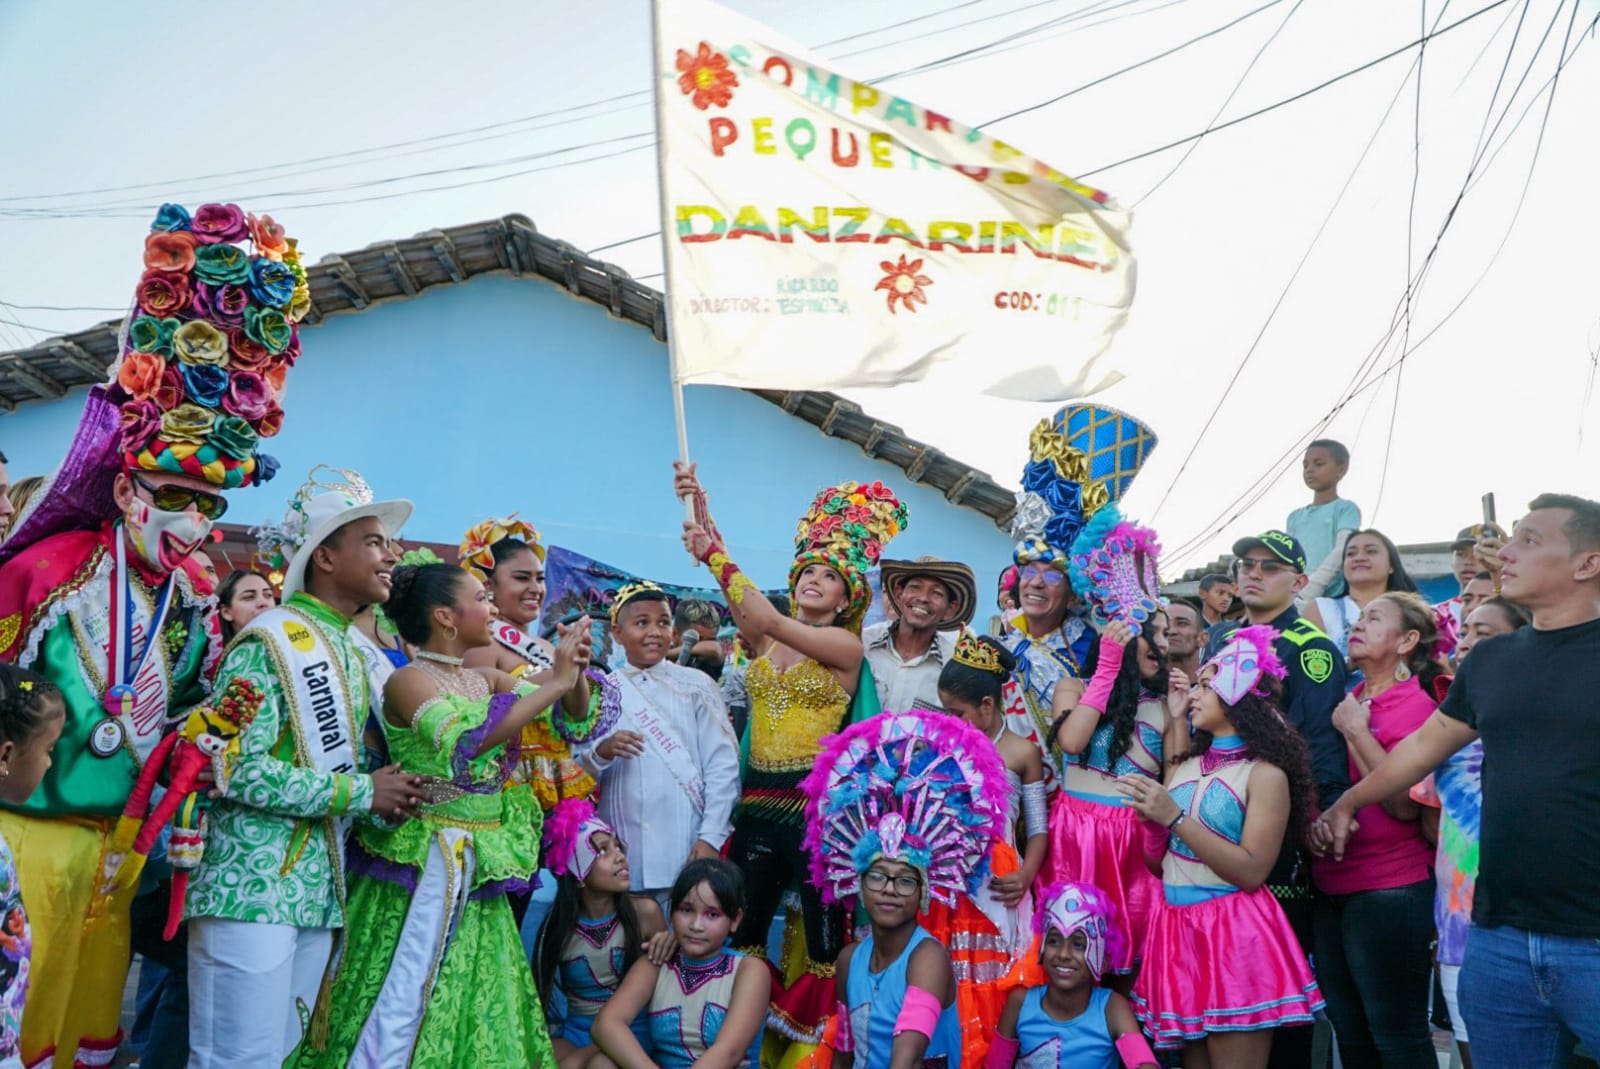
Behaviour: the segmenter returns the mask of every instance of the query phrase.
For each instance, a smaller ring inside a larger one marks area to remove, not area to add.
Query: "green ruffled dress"
[[[439,777],[468,792],[450,801],[424,807],[422,816],[391,832],[370,824],[359,825],[350,852],[346,941],[340,963],[305,1040],[285,1065],[301,1069],[344,1069],[349,1063],[388,975],[415,890],[439,830],[453,827],[469,830],[476,861],[468,901],[440,962],[408,1065],[553,1069],[555,1062],[540,1001],[506,894],[536,877],[543,816],[527,785],[507,785],[506,778],[516,762],[516,743],[471,756],[514,701],[514,694],[476,700],[445,694],[427,706],[412,729],[385,724],[392,757],[406,772]]]

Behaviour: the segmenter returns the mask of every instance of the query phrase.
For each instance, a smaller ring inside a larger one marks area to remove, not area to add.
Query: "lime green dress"
[[[359,1064],[553,1069],[555,1062],[540,1002],[506,894],[536,878],[542,816],[530,788],[506,782],[518,758],[516,741],[473,757],[483,740],[514,703],[516,694],[476,700],[447,693],[424,704],[410,729],[385,724],[392,757],[404,770],[449,782],[433,785],[423,816],[391,831],[365,825],[358,830],[350,847],[348,919],[342,956],[304,1042],[286,1064],[297,1069],[329,1069]]]

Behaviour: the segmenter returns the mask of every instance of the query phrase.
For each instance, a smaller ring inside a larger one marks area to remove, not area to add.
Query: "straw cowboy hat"
[[[936,624],[936,630],[946,630],[970,624],[976,605],[976,584],[974,572],[964,563],[946,561],[930,556],[924,556],[914,561],[885,559],[880,562],[881,583],[886,599],[897,614],[903,614],[900,598],[901,587],[912,577],[927,577],[943,582],[950,594],[950,604],[945,617]]]

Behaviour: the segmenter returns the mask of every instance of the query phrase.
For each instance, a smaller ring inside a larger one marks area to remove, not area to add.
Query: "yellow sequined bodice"
[[[769,772],[809,771],[819,751],[819,739],[838,731],[850,698],[831,671],[810,657],[781,672],[775,668],[765,654],[749,664],[745,683],[751,701],[750,724],[750,763],[756,769]]]

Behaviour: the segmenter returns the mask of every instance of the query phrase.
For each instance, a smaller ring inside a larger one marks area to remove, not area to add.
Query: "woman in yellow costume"
[[[815,1046],[834,1003],[833,963],[846,940],[848,914],[826,903],[806,875],[804,796],[799,787],[820,752],[819,739],[878,713],[876,690],[864,659],[859,630],[872,596],[866,572],[878,562],[885,544],[907,526],[907,509],[883,483],[844,483],[820,492],[800,522],[789,580],[793,617],[781,615],[729,558],[692,465],[678,464],[675,493],[694,502],[696,519],[685,523],[684,543],[691,554],[710,569],[725,593],[740,633],[756,653],[745,676],[752,707],[742,745],[742,794],[736,807],[728,857],[745,875],[748,905],[732,939],[739,950],[764,957],[773,919],[791,887],[798,892],[799,912],[787,915],[781,957],[774,969],[774,991],[763,1065],[791,1066]]]

